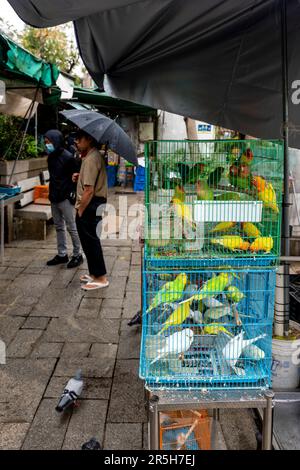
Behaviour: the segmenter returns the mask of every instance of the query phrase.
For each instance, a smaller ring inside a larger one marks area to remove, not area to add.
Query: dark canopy
[[[103,78],[106,73],[110,91],[117,97],[187,116],[196,118],[262,138],[281,138],[282,117],[281,41],[280,12],[281,0],[61,0],[8,0],[24,21],[36,27],[52,26],[74,19],[79,48],[84,62],[99,87],[103,87]],[[299,0],[287,0],[290,113],[290,145],[300,147],[300,95],[297,91],[300,86],[300,6]]]

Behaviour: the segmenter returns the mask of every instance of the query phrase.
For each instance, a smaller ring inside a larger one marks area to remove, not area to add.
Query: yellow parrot
[[[222,223],[218,223],[214,228],[210,230],[210,233],[221,232],[226,232],[228,231],[236,225],[236,223],[234,222],[220,222]]]
[[[277,204],[276,195],[275,191],[271,183],[268,183],[264,178],[259,176],[256,176],[252,178],[252,184],[256,187],[258,199],[263,202],[265,207],[270,209],[277,213],[279,213],[279,209]]]
[[[272,237],[259,237],[254,240],[254,241],[250,246],[250,251],[253,252],[263,251],[266,253],[272,252],[271,251],[272,249],[274,244],[273,239]]]
[[[223,325],[218,323],[215,323],[208,326],[205,326],[203,332],[204,334],[215,335],[220,334],[218,333],[223,332],[227,334],[232,337],[233,337],[233,334],[228,331]]]
[[[170,316],[164,324],[163,327],[158,334],[160,335],[161,334],[171,326],[179,325],[183,323],[188,317],[190,313],[190,303],[192,302],[185,302],[187,303],[179,304],[179,305]]]
[[[253,223],[249,222],[244,222],[241,224],[243,232],[246,236],[256,238],[262,235],[260,231]]]
[[[214,238],[210,239],[210,243],[223,246],[223,247],[233,251],[238,250],[245,250],[245,251],[249,249],[250,243],[242,239],[240,236],[236,235],[224,235],[223,237],[219,238]]]
[[[180,303],[181,305],[187,302],[191,302],[194,300],[200,301],[205,298],[210,297],[214,297],[222,293],[228,285],[230,285],[233,280],[235,274],[231,273],[223,272],[217,276],[213,277],[204,283],[198,294],[193,295],[192,297]]]
[[[147,313],[151,312],[156,307],[163,303],[170,302],[174,302],[182,297],[184,289],[186,285],[187,281],[187,275],[184,273],[180,273],[174,281],[170,281],[165,284],[164,285],[155,296],[151,304],[147,310]]]
[[[182,219],[183,224],[186,223],[195,231],[197,227],[193,219],[191,210],[189,206],[185,204],[179,199],[173,197],[171,202],[174,208],[176,215],[181,219]]]

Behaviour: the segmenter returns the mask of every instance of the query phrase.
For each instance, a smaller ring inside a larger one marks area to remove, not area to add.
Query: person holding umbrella
[[[97,213],[99,206],[106,203],[107,199],[107,182],[106,169],[104,159],[98,149],[98,142],[91,136],[83,131],[78,131],[75,142],[82,159],[82,163],[80,173],[73,175],[73,181],[77,180],[77,195],[75,207],[77,211],[76,216],[76,223],[77,229],[83,250],[86,256],[89,271],[89,275],[83,275],[80,280],[87,284],[82,285],[82,289],[87,290],[93,290],[108,287],[109,282],[106,276],[106,268],[101,243],[96,231],[98,224],[102,218]]]
[[[82,276],[81,281],[87,283],[81,287],[86,291],[107,287],[109,283],[106,276],[106,269],[101,244],[96,232],[97,226],[101,219],[97,213],[99,206],[106,203],[107,197],[107,182],[105,162],[98,149],[100,142],[134,165],[138,166],[138,162],[135,148],[128,135],[115,121],[95,111],[75,110],[69,110],[60,112],[64,117],[79,128],[75,142],[82,158],[82,163],[80,174],[74,175],[74,181],[78,178],[77,193],[77,198],[75,206],[77,210],[76,223],[83,250],[86,255],[89,271],[89,275]]]

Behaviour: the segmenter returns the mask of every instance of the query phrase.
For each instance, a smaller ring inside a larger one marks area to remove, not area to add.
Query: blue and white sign
[[[198,124],[198,132],[211,132],[212,130],[212,125],[208,124]]]

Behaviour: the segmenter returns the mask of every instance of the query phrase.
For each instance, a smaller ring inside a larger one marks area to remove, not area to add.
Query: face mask
[[[55,149],[53,144],[52,143],[49,143],[45,144],[48,154],[49,153],[55,152],[54,151]]]

